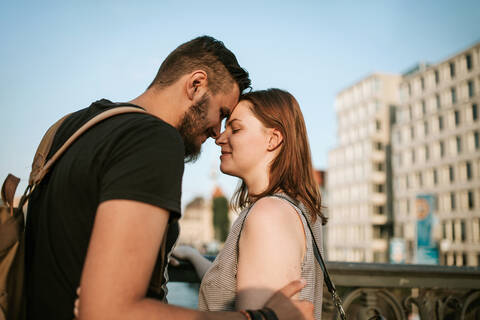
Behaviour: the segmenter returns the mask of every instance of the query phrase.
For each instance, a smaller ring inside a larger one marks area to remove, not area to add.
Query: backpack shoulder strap
[[[38,185],[58,158],[70,147],[75,140],[76,140],[84,133],[92,127],[104,120],[113,116],[126,113],[146,113],[146,111],[142,109],[135,107],[119,107],[110,109],[101,113],[88,121],[75,132],[56,152],[46,163],[42,163],[35,173],[35,175],[30,177],[30,186]],[[50,141],[49,148],[46,154],[50,153],[51,143]]]
[[[67,118],[71,115],[71,113],[66,115],[59,120],[50,127],[44,135],[36,151],[32,164],[32,168],[29,179],[29,185],[33,185],[34,177],[36,177],[41,169],[45,164],[46,159],[50,151],[55,136],[58,129],[65,120]]]
[[[59,120],[49,128],[43,137],[36,151],[32,165],[32,170],[29,179],[29,183],[23,195],[20,200],[19,207],[21,208],[25,204],[34,188],[38,185],[56,161],[68,148],[75,140],[92,127],[104,120],[113,116],[126,113],[148,113],[144,110],[137,107],[128,107],[127,106],[110,109],[99,114],[88,121],[75,132],[59,149],[48,161],[46,161],[51,149],[55,135],[61,125],[70,114],[65,116]],[[5,180],[2,186],[1,196],[4,201],[10,208],[13,213],[13,200],[15,192],[20,180],[20,179],[10,174]]]

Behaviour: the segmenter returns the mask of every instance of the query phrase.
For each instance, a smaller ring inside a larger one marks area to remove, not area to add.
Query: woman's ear
[[[283,142],[283,136],[281,132],[278,129],[272,128],[269,136],[268,146],[267,150],[269,151],[273,151],[277,149]]]

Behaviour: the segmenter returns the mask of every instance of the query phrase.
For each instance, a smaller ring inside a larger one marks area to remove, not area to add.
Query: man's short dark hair
[[[171,85],[182,76],[190,72],[200,69],[207,72],[209,89],[215,94],[219,91],[225,92],[233,82],[237,83],[241,93],[252,84],[248,72],[240,66],[235,56],[230,50],[226,48],[223,42],[209,36],[200,36],[179,46],[172,52],[167,57],[161,65],[155,78],[149,87],[157,86],[161,88]]]

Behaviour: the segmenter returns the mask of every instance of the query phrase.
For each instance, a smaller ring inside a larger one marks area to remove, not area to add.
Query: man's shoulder
[[[163,120],[149,113],[141,113],[133,112],[131,113],[119,114],[106,119],[89,130],[90,131],[104,133],[108,132],[108,134],[103,136],[102,140],[116,139],[116,137],[127,137],[133,134],[140,134],[151,139],[167,139],[176,144],[183,145],[183,141],[180,134],[176,128]],[[114,102],[106,99],[102,99],[92,103],[89,107],[79,110],[68,117],[59,129],[56,136],[54,145],[61,143],[67,139],[72,135],[85,123],[103,112],[114,108],[127,106],[132,107],[142,108],[136,105],[130,103]]]

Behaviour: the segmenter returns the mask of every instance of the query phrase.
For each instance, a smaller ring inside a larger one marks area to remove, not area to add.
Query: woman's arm
[[[291,281],[299,279],[301,275],[301,264],[305,251],[305,235],[302,222],[294,208],[284,200],[269,197],[258,200],[250,211],[241,234],[239,244],[239,256],[237,276],[237,285],[238,297],[236,305],[237,310],[246,309],[256,309],[261,308],[273,293]]]
[[[188,246],[179,245],[174,249],[173,254],[176,258],[188,260],[192,263],[200,280],[202,280],[204,275],[210,267],[212,263],[202,255],[198,252],[200,251]],[[175,265],[175,263],[172,264]]]

